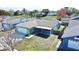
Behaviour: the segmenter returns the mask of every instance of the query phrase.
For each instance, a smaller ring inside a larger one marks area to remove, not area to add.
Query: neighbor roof
[[[9,18],[8,20],[4,20],[3,23],[12,24],[17,24],[21,22],[26,22],[32,20],[29,18]]]
[[[20,22],[20,18],[14,19],[16,18],[9,18],[8,20],[4,20],[3,23],[11,24],[15,24]]]
[[[78,19],[79,21],[79,16],[75,16],[70,18],[73,20]]]
[[[36,27],[39,28],[43,28],[52,29],[52,27],[56,26],[58,24],[58,20],[41,20],[37,19],[39,20],[34,20],[22,23],[19,24],[15,26],[18,26],[28,28]]]
[[[70,17],[63,17],[62,19],[61,17],[61,22],[69,23],[69,20],[71,20]]]

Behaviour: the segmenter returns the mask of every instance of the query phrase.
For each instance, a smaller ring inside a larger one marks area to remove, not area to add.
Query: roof
[[[15,19],[9,18],[11,19],[5,20],[4,19],[3,23],[11,24],[15,24],[20,22],[20,19],[19,18]]]
[[[58,24],[58,20],[41,20],[37,19],[39,20],[34,20],[22,23],[15,25],[18,26],[28,28],[36,27],[39,28],[46,28],[44,29],[48,28],[46,29],[52,29],[52,27],[56,26]]]
[[[70,18],[73,20],[78,19],[79,21],[79,16],[75,16]]]
[[[60,21],[68,23],[69,21],[70,19],[71,21],[70,17],[64,17],[60,19],[62,20]]]
[[[68,29],[69,28],[79,25],[79,20],[70,20],[68,25]]]
[[[69,23],[68,27],[66,28],[62,37],[63,38],[75,36],[79,35],[79,20],[71,20]]]
[[[79,36],[79,25],[77,25],[77,26],[69,28],[66,28],[64,33],[62,37],[63,38],[71,37],[75,36]]]
[[[8,20],[4,20],[3,23],[13,24],[17,24],[18,23],[28,21],[32,19],[26,18],[9,18]]]

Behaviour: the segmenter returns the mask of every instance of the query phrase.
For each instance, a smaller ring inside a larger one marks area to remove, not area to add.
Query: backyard
[[[29,39],[23,39],[21,42],[16,45],[16,49],[19,51],[56,51],[58,49],[56,47],[59,41],[58,36],[59,35],[51,35],[47,37],[46,35],[46,37],[37,35],[37,37],[35,34],[35,36]],[[0,32],[0,37],[4,36],[5,33],[9,31],[4,31],[6,32]],[[58,31],[60,31],[61,32],[64,27],[65,26],[60,26],[60,27]]]
[[[24,39],[16,45],[16,50],[21,51],[56,51],[58,49],[56,47],[59,41],[58,36],[59,35],[50,35],[48,38],[46,35],[46,37],[35,35],[35,36],[29,39]],[[41,18],[51,20],[54,19],[55,21],[56,17],[57,16],[48,16],[44,17]],[[3,31],[5,32],[0,32],[0,37],[4,36],[4,34],[8,31]],[[60,26],[59,30],[57,30],[61,32],[64,27],[65,26]],[[25,16],[18,16],[16,17],[21,17],[26,18],[24,17],[28,18]]]
[[[56,46],[59,41],[57,38],[59,37],[55,35],[52,35],[47,38],[44,38],[39,36],[35,36],[29,39],[25,39],[21,42],[18,44],[17,43],[16,49],[20,51],[56,51],[56,49],[57,51]]]
[[[39,36],[35,36],[29,39],[25,39],[21,42],[18,44],[17,43],[16,49],[20,51],[56,51],[58,49],[56,47],[59,41],[58,36],[59,35],[50,35],[49,37]],[[61,32],[63,30],[64,26],[60,26],[59,30],[57,30]]]

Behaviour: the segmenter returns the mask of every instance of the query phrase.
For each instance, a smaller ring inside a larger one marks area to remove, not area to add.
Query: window
[[[79,50],[79,41],[72,40],[68,40],[68,47],[70,48]]]

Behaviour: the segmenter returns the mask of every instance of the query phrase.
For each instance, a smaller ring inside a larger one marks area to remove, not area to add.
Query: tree
[[[9,11],[10,15],[13,15],[14,14],[14,10],[10,9]]]
[[[14,12],[14,16],[16,16],[20,14],[20,11],[18,10]]]
[[[32,17],[34,17],[34,12],[32,11],[28,14]]]
[[[33,10],[33,14],[34,12],[33,16],[36,17],[38,13],[38,10]]]
[[[26,10],[27,9],[23,8],[22,13],[23,15],[26,14]]]
[[[42,16],[47,16],[48,12],[49,14],[49,9],[43,9],[41,13],[44,15]]]
[[[10,13],[8,11],[4,10],[0,10],[0,15],[10,15]]]

